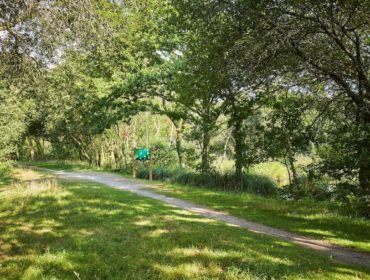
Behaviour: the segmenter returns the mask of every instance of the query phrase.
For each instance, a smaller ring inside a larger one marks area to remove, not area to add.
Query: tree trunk
[[[35,159],[35,152],[34,147],[31,136],[29,136],[27,137],[29,146],[30,157],[31,161],[34,161]]]
[[[234,148],[234,153],[233,157],[235,161],[235,187],[237,190],[241,190],[243,186],[243,175],[242,171],[246,164],[246,152],[247,148],[245,142],[246,132],[243,126],[243,122],[246,116],[246,112],[245,108],[241,107],[236,98],[234,96],[231,100],[231,112],[230,117],[229,124],[232,128],[232,135],[235,143]]]
[[[360,211],[366,216],[370,217],[370,108],[365,108],[360,114],[361,124],[359,128],[364,135],[359,142],[358,151],[360,161],[359,166],[359,172],[358,176],[359,180],[359,191]]]
[[[299,186],[298,177],[294,162],[295,162],[294,158],[294,154],[292,150],[291,144],[288,134],[287,137],[287,157],[289,165],[291,172],[291,179],[290,186],[293,197],[294,200],[298,199],[298,190]]]
[[[204,120],[203,118],[202,133],[202,138],[201,157],[201,164],[200,169],[203,174],[211,172],[210,171],[210,161],[209,156],[210,136],[210,129],[207,118],[205,118]]]
[[[288,175],[289,182],[289,186],[293,185],[292,184],[291,172],[290,171],[289,165],[285,156],[284,157],[284,164],[286,168]]]
[[[227,154],[227,150],[230,139],[232,133],[232,129],[230,133],[230,130],[227,131],[227,135],[226,137],[224,146],[223,153],[221,160],[221,164],[223,163],[226,158]]]
[[[105,156],[104,151],[104,146],[101,142],[99,152],[99,164],[98,162],[99,167],[103,167],[104,165]]]
[[[203,173],[207,173],[210,171],[209,154],[209,150],[210,138],[208,132],[204,132],[203,135],[202,143],[201,160],[201,172]]]
[[[114,149],[111,149],[110,154],[111,152],[110,158],[111,156],[111,162],[110,164],[112,168],[115,168],[116,166],[116,160],[115,156]]]
[[[234,152],[235,167],[235,171],[236,189],[242,190],[243,180],[242,170],[244,166],[244,155],[246,148],[244,142],[244,135],[242,126],[243,120],[240,118],[236,117],[233,121],[234,127],[232,132],[235,143]]]
[[[175,120],[174,125],[176,129],[176,148],[179,164],[179,165],[182,169],[183,165],[183,158],[182,141],[183,123],[183,119],[180,119],[177,123]]]
[[[35,136],[35,140],[37,151],[38,158],[39,157],[43,158],[44,157],[44,153],[43,146],[40,141],[39,137]]]

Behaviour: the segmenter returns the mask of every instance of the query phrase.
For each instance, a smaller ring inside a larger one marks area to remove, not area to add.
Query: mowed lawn
[[[155,182],[150,184],[150,188],[155,191],[166,195],[190,201],[239,217],[246,219],[315,238],[328,241],[333,244],[353,248],[370,254],[370,221],[363,218],[346,216],[341,214],[327,202],[309,201],[285,201],[280,199],[263,197],[248,193],[238,193],[226,192],[176,184]]]
[[[190,201],[243,218],[315,238],[329,241],[334,244],[353,248],[370,253],[370,221],[363,218],[346,216],[341,214],[336,207],[325,201],[320,202],[309,200],[296,202],[273,198],[268,198],[255,195],[248,193],[240,193],[226,192],[204,188],[167,183],[157,182],[150,184],[153,190],[174,197]],[[58,162],[39,162],[34,165],[57,170],[69,170],[73,171],[88,170],[89,166],[74,164],[76,163],[65,164]],[[150,182],[142,180],[145,184]]]
[[[15,183],[4,182],[0,187],[0,279],[247,279],[370,279],[369,270],[337,263],[310,250],[279,240],[252,233],[237,227],[233,227],[168,206],[160,202],[87,181],[61,181],[30,171],[22,171],[17,175],[21,182]]]

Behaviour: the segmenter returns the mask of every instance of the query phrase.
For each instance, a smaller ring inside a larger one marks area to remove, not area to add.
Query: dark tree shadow
[[[30,197],[22,208],[16,204],[1,208],[0,240],[0,279],[53,279],[152,279],[215,279],[286,278],[331,278],[354,279],[359,275],[368,278],[368,271],[337,263],[312,251],[275,239],[252,233],[240,228],[228,226],[166,205],[160,202],[106,187],[98,184],[77,181],[64,183],[62,188],[53,189]]]

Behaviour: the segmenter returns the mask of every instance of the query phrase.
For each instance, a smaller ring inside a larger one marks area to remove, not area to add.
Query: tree
[[[19,0],[15,1],[0,1],[0,92],[14,96],[7,100],[13,100],[14,104],[22,104],[26,106],[19,106],[16,110],[12,110],[10,105],[4,112],[4,129],[13,129],[14,123],[11,119],[23,120],[23,129],[18,131],[18,142],[22,142],[21,139],[27,136],[30,144],[30,149],[33,150],[33,142],[32,137],[40,132],[37,126],[43,126],[40,121],[45,117],[39,111],[44,111],[43,107],[36,108],[38,101],[44,98],[37,96],[46,90],[42,89],[46,85],[45,78],[47,72],[61,62],[68,49],[79,49],[91,46],[91,42],[99,36],[101,25],[96,12],[97,2],[88,0],[78,1],[52,1]],[[8,150],[14,152],[14,146]],[[36,144],[39,138],[35,138]]]
[[[352,120],[352,124],[360,137],[352,149],[357,151],[354,169],[358,170],[357,176],[360,187],[359,196],[363,198],[363,203],[369,206],[370,182],[370,135],[369,131],[370,119],[369,101],[370,97],[370,68],[370,58],[368,34],[370,29],[370,6],[368,1],[342,1],[301,2],[287,0],[278,2],[262,1],[257,3],[245,2],[243,9],[245,16],[244,24],[247,30],[235,51],[246,71],[258,71],[267,75],[274,75],[287,72],[296,73],[296,77],[301,81],[302,85],[314,81],[325,84],[327,95],[334,99],[343,94],[356,110],[355,116]],[[257,58],[258,63],[249,63],[253,61],[252,57]],[[242,53],[246,49],[250,51],[246,53]],[[341,173],[340,167],[336,172]],[[303,83],[302,77],[306,78]]]
[[[286,90],[279,90],[268,100],[267,104],[270,111],[267,117],[267,125],[265,137],[265,143],[270,157],[278,159],[282,158],[284,163],[287,167],[291,192],[296,199],[299,191],[299,182],[298,174],[295,162],[298,154],[307,152],[310,141],[308,130],[309,125],[308,112],[312,107],[313,102],[311,97],[303,94],[302,92],[285,89]]]
[[[30,105],[29,103],[23,103],[14,95],[10,94],[10,90],[2,89],[0,88],[0,152],[0,161],[9,159],[12,154],[14,155],[17,150],[17,147],[19,140],[26,129],[26,111],[29,109]]]
[[[92,38],[99,33],[97,22],[92,19],[96,19],[95,7],[92,2],[88,0],[78,1],[69,1],[71,0],[57,1],[19,0],[17,1],[2,1],[0,4],[0,31],[2,35],[0,38],[0,54],[1,68],[0,77],[3,79],[12,79],[13,84],[17,81],[21,81],[25,79],[29,82],[37,77],[41,70],[46,68],[52,64],[58,63],[64,50],[74,43],[74,48],[87,42],[88,38]]]

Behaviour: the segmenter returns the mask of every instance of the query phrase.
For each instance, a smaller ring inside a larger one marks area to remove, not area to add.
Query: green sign
[[[146,148],[137,148],[136,151],[136,160],[148,160],[150,157],[150,149]]]

